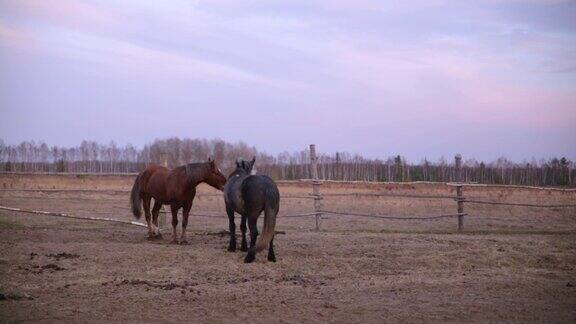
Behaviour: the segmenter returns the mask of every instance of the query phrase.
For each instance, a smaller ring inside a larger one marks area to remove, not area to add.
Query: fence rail
[[[440,195],[417,195],[405,194],[383,193],[364,193],[358,192],[356,193],[323,193],[320,197],[330,197],[351,196],[355,196],[378,197],[396,197],[405,198],[438,199],[458,199],[458,196]]]
[[[517,203],[495,202],[485,201],[475,200],[471,200],[465,199],[464,201],[465,203],[480,204],[498,205],[511,206],[531,207],[542,208],[576,208],[576,204],[561,204],[557,205],[549,204],[535,204]]]
[[[0,192],[35,192],[58,193],[90,193],[113,194],[121,194],[130,193],[130,190],[122,189],[57,189],[40,188],[36,189],[11,189],[0,189]],[[282,199],[314,199],[313,195],[282,195]],[[199,193],[194,196],[197,197],[218,197],[223,198],[222,193]]]
[[[378,215],[361,213],[349,212],[342,212],[326,210],[321,210],[322,213],[331,214],[343,215],[350,216],[356,216],[374,218],[386,219],[401,220],[425,220],[434,219],[447,218],[464,216],[468,215],[464,213],[449,214],[430,216],[419,217],[413,216],[398,216]]]
[[[145,227],[148,225],[141,223],[133,221],[122,220],[107,218],[95,217],[91,217],[77,216],[65,213],[33,210],[11,207],[4,206],[0,206],[0,210],[5,210],[25,213],[46,215],[47,216],[51,216],[67,218],[86,220],[93,221],[100,221],[113,222]]]

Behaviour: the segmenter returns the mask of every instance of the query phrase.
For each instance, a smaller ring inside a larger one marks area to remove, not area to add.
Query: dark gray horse
[[[278,188],[272,179],[263,175],[250,175],[256,158],[253,158],[250,162],[239,158],[236,163],[236,169],[230,174],[223,190],[225,199],[227,213],[229,220],[230,241],[228,251],[234,252],[236,249],[236,244],[234,214],[236,212],[242,215],[241,222],[242,239],[240,251],[249,251],[246,256],[244,262],[249,263],[254,261],[256,252],[263,251],[269,244],[268,257],[268,261],[276,262],[273,246],[276,218],[279,208],[280,198]],[[264,211],[264,221],[261,238],[258,238],[257,220],[262,211]],[[246,239],[247,222],[250,229],[250,247],[248,250]]]

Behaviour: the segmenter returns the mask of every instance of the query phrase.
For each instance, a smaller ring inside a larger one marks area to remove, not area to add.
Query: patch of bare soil
[[[164,240],[146,241],[145,229],[121,224],[86,222],[25,215],[1,211],[0,216],[0,279],[0,319],[12,321],[53,321],[86,320],[105,321],[294,322],[501,321],[573,322],[576,318],[576,289],[574,285],[576,258],[576,234],[436,234],[298,231],[279,226],[287,232],[276,237],[278,263],[267,262],[261,253],[254,264],[244,264],[242,252],[232,253],[226,251],[227,237],[215,234],[227,225],[223,219],[213,228],[194,228],[189,238],[191,244],[186,246],[170,245],[168,235]]]

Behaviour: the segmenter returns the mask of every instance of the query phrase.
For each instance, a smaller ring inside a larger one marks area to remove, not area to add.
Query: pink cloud
[[[97,6],[78,0],[28,0],[24,1],[14,0],[9,0],[1,2],[0,7],[3,10],[12,12],[15,16],[19,15],[28,19],[35,19],[57,25],[64,25],[71,28],[92,27],[109,27],[117,22],[119,17],[110,10],[105,10]]]

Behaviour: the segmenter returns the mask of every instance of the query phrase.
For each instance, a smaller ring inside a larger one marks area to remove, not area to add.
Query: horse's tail
[[[142,173],[140,173],[135,180],[134,184],[131,191],[130,199],[130,203],[132,212],[136,219],[140,219],[142,212],[142,201],[140,197],[140,193],[141,179]]]
[[[269,243],[273,239],[275,232],[275,228],[276,218],[279,208],[279,204],[280,198],[278,190],[275,185],[271,185],[266,188],[265,192],[266,200],[264,212],[265,213],[262,234],[258,238],[255,248],[256,252],[261,251],[268,247]]]

